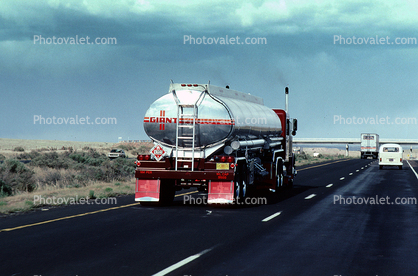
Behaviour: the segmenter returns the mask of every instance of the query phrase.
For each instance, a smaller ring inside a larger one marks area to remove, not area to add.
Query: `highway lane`
[[[285,205],[280,216],[246,242],[224,251],[205,255],[192,267],[188,267],[181,271],[183,275],[348,275],[418,275],[418,223],[417,216],[418,180],[407,164],[403,170],[388,168],[379,171],[376,161],[366,172],[351,180],[346,184],[334,189],[331,194],[326,193],[309,201],[311,207],[298,214],[287,212]],[[371,199],[379,198],[378,204],[372,204]],[[417,162],[410,162],[413,167],[417,167]],[[357,199],[356,204],[348,199]],[[365,204],[365,199],[369,199],[369,204]]]
[[[406,236],[414,242],[414,224],[404,221],[416,215],[416,206],[409,205],[407,214],[403,208],[370,210],[376,206],[362,205],[360,209],[352,209],[354,205],[334,205],[332,201],[337,192],[343,195],[375,193],[382,187],[386,187],[385,192],[391,194],[395,191],[385,181],[402,182],[406,194],[416,195],[416,177],[406,164],[403,171],[385,170],[379,171],[372,160],[349,160],[317,165],[300,169],[293,189],[282,192],[279,197],[268,197],[268,204],[247,206],[240,208],[220,208],[197,204],[184,204],[184,196],[177,197],[173,206],[158,208],[148,208],[137,205],[55,221],[49,223],[8,231],[0,231],[0,257],[3,261],[1,275],[146,275],[173,270],[172,275],[248,275],[257,272],[262,275],[295,275],[300,272],[310,275],[337,275],[362,275],[351,273],[361,271],[361,255],[353,244],[367,245],[368,240],[374,246],[373,238],[376,232],[383,242],[386,236],[393,239],[392,231],[381,231],[383,215],[397,209],[396,214],[388,216],[393,220],[404,218],[401,225],[406,228]],[[80,205],[0,219],[0,229],[12,229],[17,226],[94,211],[99,211],[112,206]],[[118,207],[133,203],[133,196],[119,198]],[[367,225],[370,213],[375,214],[375,224]],[[392,245],[385,249],[389,252],[402,249]],[[381,266],[378,253],[373,268]],[[351,262],[356,265],[354,271],[346,267]],[[274,214],[278,215],[267,222],[261,221]],[[397,241],[404,242],[401,235],[396,235]],[[203,197],[197,193],[192,193],[197,197]],[[320,254],[324,248],[326,253]]]

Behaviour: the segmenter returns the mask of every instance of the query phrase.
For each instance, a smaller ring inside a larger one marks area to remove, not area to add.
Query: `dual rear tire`
[[[247,167],[245,162],[240,162],[237,169],[238,171],[235,176],[234,185],[234,194],[233,201],[234,199],[234,204],[241,204],[245,203],[245,200],[247,196],[247,182],[248,184],[247,175]]]
[[[167,179],[161,179],[160,182],[159,201],[157,202],[145,201],[139,202],[144,206],[166,206],[172,204],[173,201],[175,196],[175,180]]]

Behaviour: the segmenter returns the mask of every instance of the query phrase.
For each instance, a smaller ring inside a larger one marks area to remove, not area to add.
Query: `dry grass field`
[[[36,140],[16,139],[0,138],[0,151],[7,150],[12,150],[16,147],[20,146],[27,150],[33,150],[45,148],[54,148],[59,149],[63,147],[72,147],[75,149],[80,149],[84,147],[101,148],[105,147],[106,148],[111,147],[116,143],[98,142],[86,142],[70,141],[48,140]]]
[[[138,154],[147,153],[154,143],[149,142],[127,143],[81,142],[66,141],[10,139],[0,138],[0,161],[4,161],[0,166],[0,214],[20,213],[39,208],[45,209],[52,205],[61,205],[89,198],[93,200],[129,194],[133,194],[135,185],[134,176],[134,158]],[[113,148],[123,148],[128,158],[119,158],[115,160],[110,160],[105,156]],[[51,199],[61,199],[53,203],[47,200],[47,204],[34,200],[38,198]],[[32,160],[26,164],[17,161],[7,162],[15,160]],[[31,182],[25,189],[25,182]],[[16,186],[16,182],[21,183]]]
[[[117,143],[95,142],[86,142],[70,141],[48,140],[36,140],[16,139],[0,138],[0,153],[7,157],[13,157],[17,155],[17,153],[14,149],[18,147],[22,147],[26,152],[33,150],[45,151],[52,150],[56,150],[59,152],[64,148],[72,148],[75,150],[81,150],[87,147],[97,149],[103,151],[109,151]]]

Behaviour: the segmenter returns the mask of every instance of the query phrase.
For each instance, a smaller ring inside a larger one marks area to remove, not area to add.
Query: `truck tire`
[[[236,175],[234,182],[234,204],[244,203],[247,195],[247,172],[246,167],[247,167],[245,162],[241,162],[238,166],[238,172]]]
[[[276,161],[276,190],[278,190],[283,187],[284,183],[284,176],[283,171],[284,173],[283,164],[283,159],[281,158],[277,158]]]
[[[383,167],[382,165],[379,165],[379,166],[380,171]]]
[[[294,187],[293,186],[294,180],[292,179],[288,179],[287,187],[290,188]]]
[[[402,170],[402,165],[401,166],[400,164],[399,169]]]
[[[140,202],[142,206],[164,206],[169,205],[173,202],[175,194],[175,191],[174,180],[170,180],[163,179],[160,183],[159,201],[157,202]]]
[[[160,187],[160,204],[163,205],[168,205],[172,203],[174,199],[175,193],[175,185],[174,187],[175,181],[173,180],[161,180]]]

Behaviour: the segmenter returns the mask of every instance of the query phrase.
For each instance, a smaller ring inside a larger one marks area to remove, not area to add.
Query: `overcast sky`
[[[315,1],[307,0],[285,1],[161,1],[131,0],[120,1],[100,0],[50,0],[40,1],[2,0],[0,4],[0,138],[39,139],[117,142],[119,136],[125,139],[148,139],[142,125],[144,114],[151,103],[168,91],[170,79],[182,83],[210,83],[261,96],[268,107],[284,109],[284,86],[290,86],[290,114],[298,119],[298,138],[358,138],[361,132],[378,132],[381,138],[418,139],[418,51],[418,1]],[[215,45],[214,40],[227,37],[240,38],[240,43],[244,43],[246,38],[264,38],[263,44],[241,44]],[[88,119],[90,123],[103,118],[115,118],[112,124],[71,124],[71,118]],[[197,44],[184,43],[185,36],[192,36],[198,43],[203,37],[211,38],[212,44]],[[94,44],[96,38],[103,41],[114,39],[110,44]],[[71,39],[78,39],[78,44],[70,44]],[[371,118],[381,120],[378,125]],[[82,37],[93,44],[86,44]],[[56,117],[56,125],[50,121]]]

